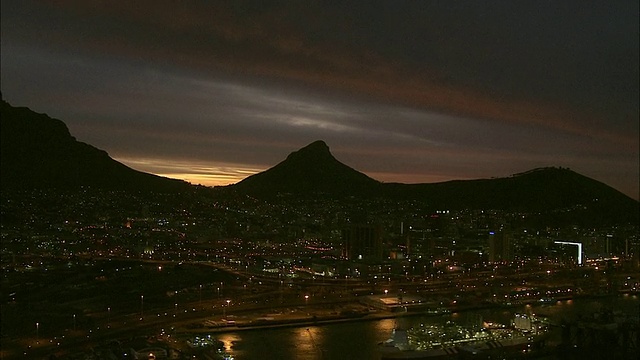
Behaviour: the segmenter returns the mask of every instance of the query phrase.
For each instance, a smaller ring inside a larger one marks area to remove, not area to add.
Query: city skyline
[[[374,3],[365,8],[352,4],[298,3],[172,4],[151,2],[103,4],[64,2],[55,4],[2,2],[2,92],[4,100],[63,120],[77,139],[107,151],[113,158],[142,171],[207,185],[231,184],[277,164],[291,152],[315,140],[325,140],[340,161],[380,181],[414,183],[506,176],[538,167],[565,166],[607,184],[638,200],[638,3],[490,4]]]

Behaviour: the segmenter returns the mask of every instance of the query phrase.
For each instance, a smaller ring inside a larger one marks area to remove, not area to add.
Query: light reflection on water
[[[388,338],[394,328],[398,327],[397,320],[395,319],[385,319],[377,321],[374,322],[376,331],[383,334],[388,334],[387,337]],[[385,337],[385,339],[383,341],[387,339]]]
[[[325,345],[324,336],[325,328],[315,326],[313,327],[305,327],[292,329],[295,339],[295,345],[296,351],[300,359],[305,359],[309,360],[322,359],[322,355],[325,350]]]
[[[318,326],[276,329],[269,329],[222,334],[218,335],[219,339],[224,342],[226,349],[238,360],[268,359],[295,360],[329,360],[333,359],[348,360],[378,360],[377,345],[389,338],[393,329],[397,327],[405,328],[423,323],[442,323],[451,320],[464,324],[480,314],[484,319],[508,324],[515,312],[531,311],[558,320],[565,319],[572,320],[585,314],[591,314],[603,308],[614,308],[637,318],[639,299],[630,297],[626,298],[595,300],[567,300],[558,302],[553,305],[487,310],[457,313],[441,316],[414,316],[403,318],[351,322]]]
[[[239,335],[239,333],[225,333],[217,336],[218,340],[222,341],[224,343],[225,349],[229,350],[233,349],[234,343],[238,343],[241,339]]]

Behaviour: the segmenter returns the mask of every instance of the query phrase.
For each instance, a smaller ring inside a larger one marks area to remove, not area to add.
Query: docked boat
[[[408,329],[394,328],[391,338],[379,345],[380,358],[384,360],[399,359],[425,359],[478,358],[482,358],[497,354],[527,353],[538,347],[546,332],[546,328],[540,320],[532,316],[517,314],[509,325],[505,325],[490,323],[482,323],[475,326],[463,326],[448,322],[443,325],[429,325],[421,324]]]

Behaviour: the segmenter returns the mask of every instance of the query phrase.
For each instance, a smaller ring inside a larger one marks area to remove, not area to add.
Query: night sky
[[[506,176],[538,167],[563,166],[603,182],[638,200],[639,194],[639,1],[274,1],[32,1],[1,1],[1,86],[4,99],[15,106],[26,106],[64,121],[77,139],[107,151],[114,158],[136,169],[205,185],[229,184],[275,165],[293,151],[316,140],[324,140],[339,160],[380,181],[411,183]]]

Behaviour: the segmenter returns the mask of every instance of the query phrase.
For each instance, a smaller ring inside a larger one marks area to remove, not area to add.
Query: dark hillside
[[[14,107],[2,100],[0,121],[1,147],[1,181],[3,190],[11,188],[77,188],[83,186],[88,186],[109,189],[132,190],[169,191],[186,190],[189,186],[186,182],[161,177],[134,170],[110,158],[107,153],[92,146],[78,141],[71,135],[65,124],[61,121],[23,107]]]

